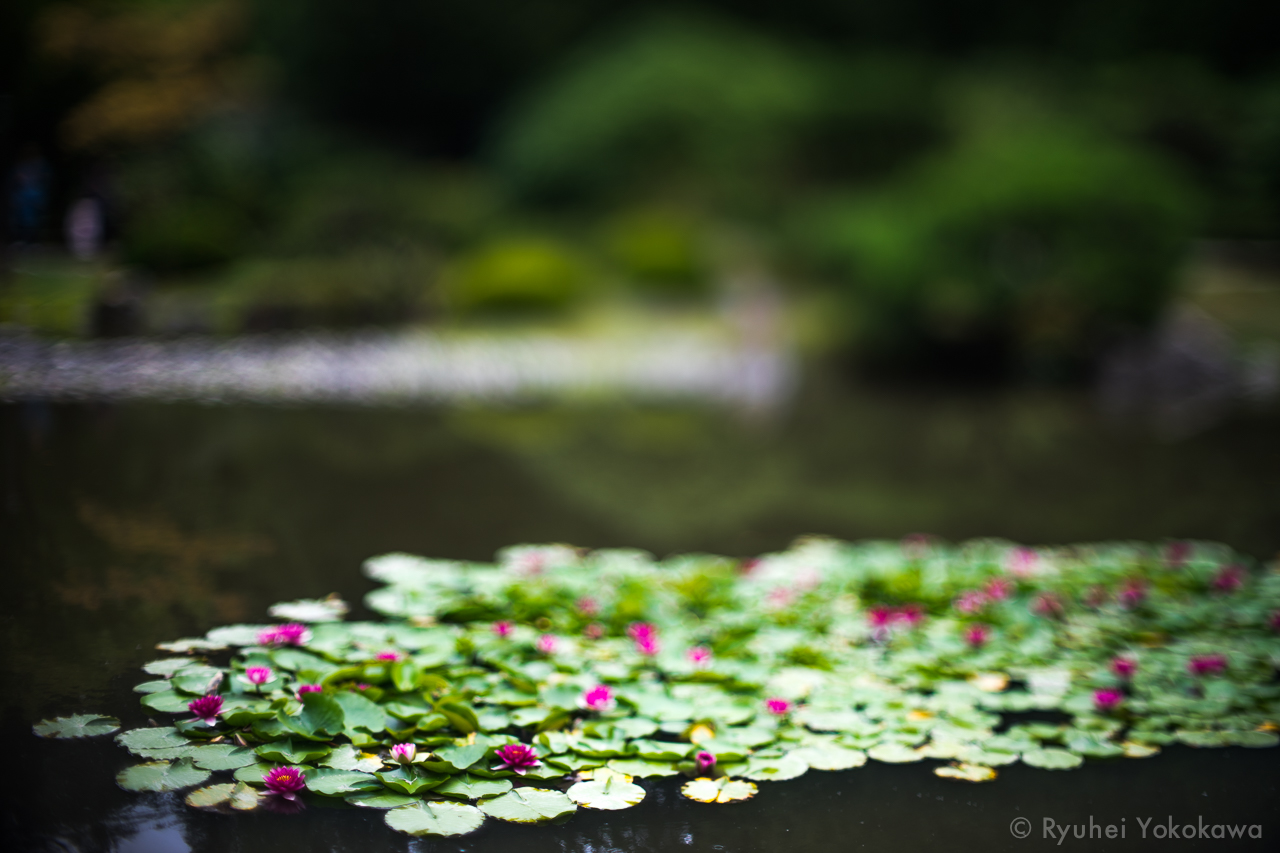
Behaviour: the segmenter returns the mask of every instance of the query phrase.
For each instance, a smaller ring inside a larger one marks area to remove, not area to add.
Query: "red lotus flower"
[[[319,692],[323,692],[323,687],[318,684],[303,684],[298,686],[296,693],[297,700],[301,701],[304,695],[308,693]]]
[[[1239,590],[1244,584],[1247,577],[1247,573],[1243,566],[1236,564],[1230,564],[1221,568],[1211,581],[1212,588],[1219,592],[1229,593]]]
[[[301,623],[287,623],[260,632],[257,639],[260,645],[278,646],[285,645],[303,645],[309,638],[310,632],[306,625]]]
[[[517,743],[506,745],[495,750],[495,757],[499,759],[500,764],[492,769],[497,770],[509,770],[519,775],[523,775],[529,770],[540,766],[540,762],[534,749],[526,744]]]
[[[1110,689],[1101,689],[1094,692],[1093,699],[1094,705],[1097,710],[1102,713],[1108,713],[1114,711],[1121,705],[1124,699],[1124,694],[1119,691]]]
[[[978,648],[984,645],[988,640],[990,636],[990,630],[986,625],[977,624],[971,626],[965,631],[964,636],[965,641],[973,648]]]
[[[1219,675],[1226,671],[1228,662],[1226,657],[1221,654],[1194,655],[1188,662],[1188,671],[1194,676]]]
[[[612,690],[607,685],[598,685],[593,688],[584,692],[578,701],[578,706],[590,711],[601,712],[612,711],[616,706],[616,701]]]
[[[780,717],[789,714],[794,708],[793,704],[787,700],[775,697],[767,699],[765,703],[766,709],[769,713]]]
[[[188,703],[188,708],[198,720],[209,725],[215,724],[223,706],[223,699],[220,695],[210,694],[198,698]]]
[[[712,658],[712,653],[710,649],[704,646],[696,646],[689,649],[686,653],[686,657],[691,664],[698,668],[704,668],[710,665]]]
[[[279,767],[268,772],[262,776],[264,785],[270,793],[276,794],[288,800],[296,800],[296,793],[305,787],[305,774],[299,769],[288,767]]]
[[[1111,670],[1118,676],[1126,680],[1131,678],[1137,670],[1138,666],[1136,659],[1128,656],[1118,656],[1111,661]]]
[[[716,765],[717,760],[715,755],[707,751],[701,751],[696,754],[695,759],[698,773],[704,774],[710,771]]]

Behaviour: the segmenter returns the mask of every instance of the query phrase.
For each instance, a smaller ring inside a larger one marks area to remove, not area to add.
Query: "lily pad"
[[[462,773],[452,777],[443,784],[433,789],[433,794],[472,800],[491,797],[506,793],[512,789],[512,783],[506,779],[487,779],[466,773]]]
[[[268,760],[288,765],[308,763],[323,758],[331,753],[331,748],[321,744],[305,741],[296,741],[290,739],[259,745],[255,750],[258,755]]]
[[[458,770],[464,770],[475,764],[483,758],[488,749],[488,743],[473,743],[446,747],[437,750],[435,754],[442,760]]]
[[[1031,766],[1046,769],[1073,769],[1080,766],[1083,762],[1083,758],[1079,755],[1064,749],[1050,748],[1037,749],[1022,753],[1022,761]]]
[[[208,744],[193,748],[190,754],[195,766],[212,771],[233,770],[255,764],[259,758],[254,749],[230,744]]]
[[[381,771],[374,774],[384,785],[400,793],[411,795],[430,790],[446,782],[450,777],[446,775],[433,773],[415,768],[403,768]]]
[[[263,794],[242,782],[233,783],[220,783],[193,791],[184,799],[187,805],[196,808],[223,810],[248,811],[258,807],[262,801]]]
[[[645,798],[645,789],[633,783],[626,782],[615,776],[602,780],[594,780],[576,783],[566,791],[567,798],[580,805],[591,809],[610,810],[620,810],[636,805]]]
[[[739,774],[748,779],[759,781],[780,781],[795,778],[803,774],[809,769],[809,765],[804,758],[793,753],[789,753],[775,758],[764,758],[753,756],[748,760],[745,769]]]
[[[619,773],[638,778],[674,776],[679,772],[672,763],[651,761],[640,759],[614,759],[607,762],[607,767]]]
[[[837,746],[809,746],[793,750],[791,754],[802,760],[812,769],[828,771],[846,770],[862,766],[867,762],[867,755],[863,750],[850,749]]]
[[[129,730],[116,735],[115,741],[136,754],[141,750],[180,747],[190,747],[190,742],[173,727],[152,727]]]
[[[569,797],[558,791],[529,787],[523,787],[481,802],[478,806],[485,814],[509,822],[528,824],[542,823],[566,816],[576,811],[577,807]]]
[[[323,766],[343,770],[354,770],[371,773],[383,768],[383,760],[377,756],[362,752],[351,744],[341,744],[333,749],[329,755],[319,762]]]
[[[378,778],[371,774],[358,771],[321,767],[306,773],[306,787],[313,792],[327,796],[342,796],[358,792],[382,789],[382,784]]]
[[[198,665],[199,662],[190,658],[168,658],[152,661],[143,665],[142,670],[150,674],[169,677],[182,669]]]
[[[156,792],[177,790],[198,785],[208,779],[211,774],[207,771],[196,768],[190,759],[180,759],[175,762],[154,762],[137,765],[126,769],[117,775],[116,780],[120,787],[130,791],[151,791]]]
[[[157,712],[173,714],[190,714],[188,705],[195,697],[189,694],[180,694],[172,690],[148,694],[142,698],[141,703],[144,707]]]
[[[349,609],[348,605],[336,596],[324,599],[303,599],[275,604],[267,610],[273,617],[292,622],[314,623],[340,621],[344,618]]]
[[[44,738],[69,739],[101,736],[117,731],[120,726],[119,720],[111,716],[88,714],[71,715],[42,721],[34,726],[33,730],[36,735]]]
[[[939,777],[971,782],[982,782],[994,780],[998,774],[995,770],[987,766],[964,763],[958,763],[934,768],[934,773]]]
[[[886,743],[870,748],[867,752],[868,756],[875,760],[886,763],[908,763],[921,760],[924,756],[917,750],[899,743]]]
[[[351,805],[376,809],[393,809],[419,802],[418,798],[411,796],[382,789],[384,790],[362,792],[349,795],[344,800]]]
[[[740,780],[732,780],[726,777],[717,779],[701,778],[689,781],[682,786],[681,793],[686,798],[705,803],[723,803],[747,800],[754,796],[759,789],[752,782]]]
[[[426,836],[449,837],[463,835],[473,831],[481,826],[485,818],[484,813],[474,806],[448,801],[421,802],[387,811],[383,820],[393,829],[414,836]]]

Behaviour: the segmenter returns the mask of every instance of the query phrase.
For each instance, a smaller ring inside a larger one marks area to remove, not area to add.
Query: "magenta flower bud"
[[[392,759],[402,764],[407,764],[412,763],[416,756],[416,745],[411,743],[401,743],[391,746],[390,753]]]
[[[1009,598],[1015,590],[1015,584],[1006,578],[994,578],[989,580],[984,589],[985,594],[990,600],[995,601],[1003,600]]]
[[[634,622],[629,625],[627,629],[627,635],[634,640],[639,641],[645,638],[656,638],[656,629],[651,623],[641,622]]]
[[[253,685],[259,687],[272,679],[274,674],[270,667],[256,666],[247,668],[244,673],[244,680]]]
[[[655,637],[651,636],[643,636],[635,638],[635,647],[637,651],[643,655],[651,657],[656,655],[659,650],[659,645]]]
[[[920,604],[909,604],[895,610],[892,615],[892,621],[896,624],[902,624],[909,628],[915,628],[924,622],[925,614],[925,610]]]
[[[1146,585],[1141,579],[1132,579],[1126,583],[1117,596],[1117,600],[1122,608],[1128,610],[1133,609],[1141,605],[1146,600]]]
[[[401,656],[398,652],[391,650],[387,650],[378,653],[375,659],[379,661],[388,662],[397,662],[401,660]]]
[[[689,662],[694,666],[698,668],[704,668],[710,665],[712,658],[712,653],[710,649],[704,646],[696,646],[691,648],[686,652],[686,656]]]
[[[1055,593],[1044,593],[1036,597],[1032,605],[1032,610],[1038,615],[1048,618],[1061,618],[1065,611],[1062,601]]]
[[[537,639],[535,643],[535,647],[538,652],[545,655],[553,654],[556,650],[558,642],[555,636],[548,634],[542,634]]]
[[[1112,660],[1110,667],[1113,673],[1123,679],[1131,679],[1138,667],[1137,661],[1133,657],[1125,656],[1118,656]]]
[[[1227,658],[1221,654],[1193,655],[1188,662],[1188,671],[1194,676],[1221,675],[1227,668]]]
[[[589,639],[596,640],[602,638],[605,633],[604,627],[599,623],[589,623],[584,629],[584,635]]]
[[[986,625],[977,624],[971,626],[965,631],[964,636],[966,643],[975,649],[981,647],[988,641],[990,634],[990,630]]]
[[[983,592],[974,590],[961,593],[954,601],[954,606],[957,611],[964,614],[971,614],[979,612],[986,607],[989,602],[987,595]]]
[[[310,632],[306,625],[301,623],[288,623],[260,632],[257,639],[259,644],[275,646],[288,645],[301,645],[309,639]]]
[[[1165,550],[1165,561],[1168,568],[1175,569],[1180,568],[1187,560],[1190,556],[1192,551],[1191,543],[1183,541],[1170,543]]]
[[[209,725],[215,724],[223,706],[223,699],[220,695],[210,694],[198,698],[188,703],[188,708],[197,719]]]
[[[595,617],[599,612],[599,604],[595,598],[588,596],[580,599],[576,602],[576,606],[579,612],[588,617]]]
[[[877,606],[868,611],[867,617],[869,625],[874,629],[887,629],[894,617],[894,610],[886,606]]]
[[[765,703],[766,710],[771,714],[780,717],[790,714],[794,707],[792,703],[787,700],[775,697],[767,699]]]
[[[304,695],[308,693],[323,692],[323,686],[316,684],[303,684],[298,686],[296,693],[297,700],[301,701]]]
[[[1110,689],[1101,689],[1094,692],[1093,700],[1095,709],[1101,713],[1109,713],[1117,709],[1122,703],[1124,699],[1124,694],[1119,691]]]
[[[707,751],[701,751],[696,754],[695,759],[698,773],[703,774],[707,773],[716,765],[717,760],[715,755]]]
[[[279,795],[285,799],[290,800],[296,799],[296,793],[305,787],[305,774],[299,769],[287,767],[278,767],[263,775],[262,779],[265,787],[271,793]]]
[[[612,711],[616,706],[616,701],[612,690],[607,685],[598,685],[584,692],[578,701],[579,707],[596,712],[605,712]]]
[[[1211,581],[1212,588],[1216,591],[1226,593],[1234,592],[1238,590],[1244,585],[1247,575],[1245,568],[1237,564],[1230,564],[1221,568]]]
[[[491,769],[498,770],[509,770],[519,775],[523,775],[529,770],[540,766],[540,762],[533,748],[520,742],[503,746],[495,750],[495,755],[500,764]]]
[[[762,565],[762,561],[758,558],[749,558],[740,563],[738,570],[742,576],[750,576]]]
[[[1033,549],[1018,546],[1008,553],[1005,567],[1007,571],[1017,577],[1024,578],[1032,576],[1036,573],[1040,559],[1038,553]]]
[[[493,632],[500,638],[506,638],[510,636],[514,627],[510,621],[503,620],[493,623],[492,628]]]

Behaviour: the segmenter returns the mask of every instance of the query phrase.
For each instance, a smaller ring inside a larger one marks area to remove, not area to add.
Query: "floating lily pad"
[[[432,789],[433,795],[441,795],[471,800],[491,797],[506,793],[512,789],[512,783],[506,779],[487,779],[467,773],[461,773],[450,778],[443,784]]]
[[[196,766],[207,770],[216,771],[233,770],[255,764],[259,758],[254,749],[247,747],[242,747],[232,744],[208,744],[196,747],[190,753],[192,759]]]
[[[591,809],[610,810],[618,810],[636,805],[644,799],[646,793],[642,787],[612,776],[603,780],[594,780],[576,783],[566,791],[567,798],[580,805]]]
[[[775,758],[753,756],[748,760],[745,769],[739,774],[746,778],[757,781],[780,781],[795,778],[803,774],[810,768],[804,757],[789,753]]]
[[[374,774],[384,785],[396,791],[404,794],[413,795],[430,790],[446,782],[450,777],[446,775],[433,773],[415,768],[407,768],[403,767],[378,772]]]
[[[228,648],[226,643],[216,642],[203,638],[186,638],[155,645],[158,650],[181,653],[220,651]]]
[[[474,806],[448,801],[421,802],[387,811],[384,820],[391,828],[410,835],[448,837],[463,835],[473,831],[481,826],[485,818],[484,813]]]
[[[321,767],[306,773],[306,785],[308,790],[327,796],[341,796],[358,792],[382,789],[382,782],[372,774],[358,771]]]
[[[331,597],[324,599],[304,599],[276,604],[269,608],[269,614],[285,621],[314,623],[339,621],[344,618],[349,609],[348,605],[339,598]]]
[[[1151,757],[1158,754],[1161,750],[1160,746],[1146,744],[1130,740],[1122,743],[1121,746],[1126,757],[1133,758],[1144,758]]]
[[[747,800],[754,796],[758,790],[757,786],[751,782],[742,780],[732,780],[726,777],[717,779],[701,778],[689,781],[682,786],[681,793],[686,798],[705,803],[723,803]]]
[[[343,770],[354,770],[371,773],[383,768],[383,760],[377,756],[362,752],[351,744],[341,744],[333,749],[331,753],[319,762],[323,766]]]
[[[886,763],[908,763],[920,760],[925,756],[915,749],[899,743],[888,743],[872,747],[867,752],[868,756],[875,760]]]
[[[169,658],[152,661],[143,665],[142,669],[149,674],[170,677],[180,670],[186,668],[198,665],[199,662],[190,658]]]
[[[190,694],[180,694],[170,689],[162,692],[152,693],[144,696],[141,701],[142,706],[153,711],[172,714],[190,714],[188,704],[196,697]]]
[[[672,763],[651,761],[640,759],[614,759],[607,762],[607,767],[619,773],[638,778],[672,776],[679,772]]]
[[[1270,748],[1280,744],[1280,735],[1271,731],[1234,731],[1229,733],[1229,740],[1233,745],[1251,748]]]
[[[345,801],[351,805],[376,809],[393,809],[419,802],[419,798],[383,789],[382,790],[361,792],[346,796]]]
[[[939,777],[971,782],[982,782],[994,780],[998,774],[995,770],[987,766],[963,763],[934,768],[934,773]]]
[[[864,751],[846,748],[834,746],[814,746],[802,747],[795,750],[790,754],[802,760],[812,769],[830,771],[844,770],[863,766],[867,760],[867,755]]]
[[[1024,752],[1021,757],[1023,762],[1031,766],[1046,769],[1073,769],[1080,766],[1083,762],[1083,758],[1079,755],[1063,749],[1051,748],[1046,748]]]
[[[575,803],[562,792],[529,787],[523,787],[481,802],[478,807],[487,815],[510,822],[528,824],[540,823],[557,819],[573,813],[578,809]]]
[[[331,753],[332,749],[328,746],[307,741],[295,741],[290,739],[260,745],[255,749],[258,755],[267,760],[289,765],[307,763],[323,758]]]
[[[139,750],[181,747],[190,747],[190,741],[172,727],[152,727],[135,729],[123,732],[116,736],[115,741],[136,754]]]
[[[207,771],[196,768],[190,759],[180,759],[175,762],[154,762],[137,765],[126,769],[117,775],[116,780],[120,787],[130,791],[151,791],[156,792],[177,790],[198,785],[208,779],[211,774]]]
[[[109,734],[118,730],[120,726],[119,720],[111,716],[88,714],[71,715],[42,721],[34,726],[33,730],[36,735],[45,738],[68,739],[91,737]]]
[[[229,802],[231,795],[237,783],[220,783],[195,790],[188,794],[184,800],[187,805],[194,808],[213,808]]]

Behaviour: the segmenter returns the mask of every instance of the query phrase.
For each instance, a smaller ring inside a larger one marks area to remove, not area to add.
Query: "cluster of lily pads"
[[[145,665],[142,705],[171,722],[122,732],[116,741],[145,762],[122,771],[117,782],[128,790],[193,790],[185,799],[192,807],[229,811],[266,807],[288,811],[324,801],[384,810],[388,826],[415,835],[460,835],[490,818],[525,823],[566,820],[578,807],[621,810],[645,799],[644,779],[684,775],[683,796],[706,803],[750,799],[760,783],[858,767],[868,762],[934,762],[933,773],[954,780],[987,781],[1012,763],[1067,770],[1090,758],[1144,758],[1166,745],[1269,747],[1280,743],[1280,575],[1213,543],[1103,544],[1032,550],[994,540],[949,547],[919,536],[898,543],[846,543],[814,537],[755,560],[689,554],[658,561],[640,551],[518,545],[490,565],[389,554],[366,562],[367,575],[382,584],[365,601],[387,621],[343,621],[348,607],[336,598],[276,604],[274,624],[228,626],[160,647],[177,655]],[[38,724],[38,735],[69,737],[115,732],[115,719],[82,715]]]

